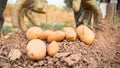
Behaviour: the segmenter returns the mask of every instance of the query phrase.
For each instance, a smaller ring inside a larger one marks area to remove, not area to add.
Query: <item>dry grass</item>
[[[72,11],[69,11],[69,12],[65,10],[62,9],[64,8],[58,8],[54,6],[47,6],[46,9],[47,13],[46,14],[42,14],[34,13],[36,21],[40,22],[49,23],[56,22],[69,24],[67,25],[72,26],[75,24],[73,24],[74,20],[74,15]],[[7,23],[11,23],[11,13],[13,5],[9,4],[8,4],[4,13],[5,18],[5,22]],[[28,18],[25,18],[25,22],[30,22],[26,19]]]
[[[47,6],[46,9],[47,13],[46,14],[42,14],[34,13],[35,16],[34,16],[37,22],[40,22],[40,27],[45,30],[46,29],[50,29],[57,30],[58,28],[58,30],[66,26],[73,26],[74,24],[74,15],[72,11],[68,11],[64,8],[58,8],[54,6]],[[7,4],[5,12],[4,11],[5,21],[4,26],[2,30],[3,33],[8,33],[13,31],[12,28],[13,28],[11,22],[11,14],[13,5],[11,4]],[[27,27],[29,27],[27,28],[31,27],[31,25],[28,19],[25,17],[24,19]]]

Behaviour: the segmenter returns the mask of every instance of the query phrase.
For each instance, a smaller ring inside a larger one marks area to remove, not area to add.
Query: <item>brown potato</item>
[[[64,27],[62,30],[65,32],[66,36],[66,40],[74,41],[76,39],[77,35],[75,30],[71,27]]]
[[[94,43],[95,37],[95,35],[93,31],[88,28],[88,27],[84,25],[80,25],[76,30],[77,33],[81,41],[82,41],[87,44],[91,44]]]
[[[56,41],[60,41],[64,39],[65,37],[65,33],[62,31],[58,30],[58,31],[53,32],[50,34],[49,35],[47,39],[48,42]]]
[[[36,26],[29,28],[26,33],[26,36],[28,40],[36,39],[41,38],[42,34],[42,30],[43,31],[40,27],[34,27]]]
[[[53,32],[52,30],[46,30],[44,31],[43,31],[41,39],[46,40],[49,34]]]
[[[46,54],[46,44],[42,41],[38,39],[34,39],[32,40],[27,44],[27,48],[25,49],[27,49],[27,53],[30,58],[34,60],[38,60],[44,58]]]
[[[49,56],[53,56],[58,53],[60,48],[57,42],[56,41],[52,41],[47,47],[47,53]]]

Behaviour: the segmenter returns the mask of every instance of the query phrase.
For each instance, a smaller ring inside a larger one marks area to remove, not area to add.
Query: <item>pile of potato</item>
[[[26,35],[27,39],[30,40],[27,45],[26,50],[27,48],[27,53],[30,58],[34,60],[38,60],[43,58],[46,56],[46,52],[50,57],[51,55],[51,57],[55,55],[59,52],[60,48],[58,42],[63,40],[65,39],[71,41],[73,41],[77,39],[77,35],[79,39],[83,42],[90,45],[90,44],[94,43],[95,35],[92,30],[90,30],[87,26],[83,25],[80,25],[79,27],[75,29],[71,27],[65,27],[61,30],[54,31],[50,30],[46,30],[44,31],[39,27],[32,27],[27,30]],[[42,40],[46,40],[49,44],[48,45]]]

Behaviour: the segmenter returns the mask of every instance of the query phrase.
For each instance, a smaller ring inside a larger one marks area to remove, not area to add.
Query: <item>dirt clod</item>
[[[82,55],[80,54],[73,54],[69,56],[70,57],[65,58],[65,62],[68,63],[69,66],[71,66],[77,63],[82,59]]]
[[[21,53],[19,49],[11,49],[8,56],[10,59],[10,60],[14,60],[13,61],[20,58],[21,57]]]

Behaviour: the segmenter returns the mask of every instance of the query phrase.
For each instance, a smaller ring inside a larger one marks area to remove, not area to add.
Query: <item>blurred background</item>
[[[38,21],[41,25],[42,28],[44,26],[45,29],[49,29],[53,25],[55,26],[55,28],[59,29],[63,27],[64,26],[73,26],[71,27],[75,26],[74,21],[74,15],[72,9],[70,7],[69,0],[45,0],[47,1],[47,5],[46,8],[47,12],[46,14],[42,14],[34,13],[37,23]],[[11,30],[9,31],[10,28],[12,28],[11,21],[11,15],[12,9],[16,1],[17,0],[8,0],[7,6],[5,11],[4,13],[5,19],[4,28],[3,26],[3,31],[9,30],[8,31],[9,33]],[[115,23],[120,24],[120,14],[116,14],[112,17],[115,17],[116,18],[115,21],[116,19]],[[30,27],[31,25],[27,18],[25,16],[25,20],[24,18],[26,24],[30,24],[26,26]],[[111,16],[107,16],[110,17],[111,17]],[[120,13],[120,9],[119,12]],[[110,9],[111,11],[111,8]],[[52,25],[51,24],[52,22]]]
[[[47,4],[48,4],[46,8],[47,9],[47,13],[45,14],[40,14],[34,13],[35,16],[37,21],[39,22],[50,23],[65,23],[71,26],[74,24],[71,24],[75,21],[74,20],[73,16],[74,17],[72,10],[68,8],[67,7],[64,2],[64,0],[47,0]],[[12,8],[14,5],[16,1],[17,0],[8,0],[8,3],[6,9],[4,13],[5,17],[5,21],[8,25],[9,22],[11,25],[11,14]],[[26,19],[25,17],[25,22],[30,22]]]

